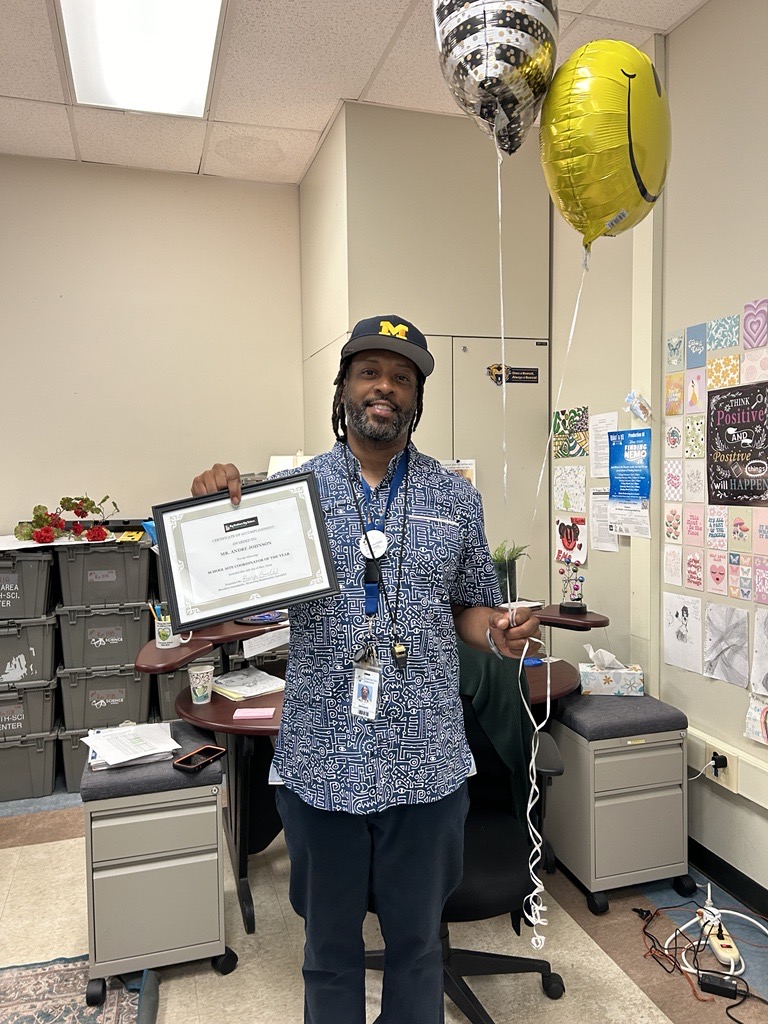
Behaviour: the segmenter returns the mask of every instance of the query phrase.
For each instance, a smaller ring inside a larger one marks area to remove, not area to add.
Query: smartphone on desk
[[[193,773],[198,772],[208,765],[221,758],[226,752],[225,748],[216,745],[206,744],[173,760],[173,767],[181,771]]]

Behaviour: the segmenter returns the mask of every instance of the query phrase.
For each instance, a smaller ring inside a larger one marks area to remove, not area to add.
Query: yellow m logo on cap
[[[383,319],[380,323],[380,335],[392,336],[407,340],[408,326],[403,324],[394,325],[389,321]]]

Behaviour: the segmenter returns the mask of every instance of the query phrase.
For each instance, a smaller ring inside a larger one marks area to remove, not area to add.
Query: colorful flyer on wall
[[[609,431],[609,472],[610,478],[609,511],[610,527],[612,531],[619,534],[649,538],[651,534],[649,513],[651,429],[645,428],[640,430]]]
[[[700,590],[704,590],[704,553],[702,548],[683,547],[683,586],[690,589]]]
[[[589,454],[589,411],[587,406],[572,408],[553,412],[552,438],[553,452],[555,458],[569,458],[585,456]]]
[[[586,517],[582,515],[562,515],[555,518],[555,561],[564,562],[568,559],[583,565],[586,560],[588,553],[588,535]]]
[[[728,552],[728,597],[746,601],[752,600],[752,555],[737,552]]]
[[[727,550],[728,514],[728,510],[722,506],[708,505],[706,509],[706,545],[707,549],[722,550]]]
[[[728,572],[727,551],[707,551],[707,562],[706,591],[726,597],[728,593]]]
[[[709,503],[717,505],[765,505],[768,501],[768,425],[766,421],[766,387],[762,384],[751,384],[710,392],[708,396],[707,431],[707,460]]]
[[[684,514],[683,537],[686,544],[693,546],[703,546],[706,527],[705,506],[702,504],[684,504]]]

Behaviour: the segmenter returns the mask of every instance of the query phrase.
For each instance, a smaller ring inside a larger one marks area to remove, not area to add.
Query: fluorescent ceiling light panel
[[[200,117],[204,115],[222,0],[60,0],[65,35],[77,103],[130,110]]]

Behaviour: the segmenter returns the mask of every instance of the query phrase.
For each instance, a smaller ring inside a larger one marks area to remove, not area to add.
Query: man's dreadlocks
[[[342,396],[352,357],[350,356],[341,361],[340,367],[337,375],[333,382],[336,387],[333,400],[332,411],[332,427],[335,437],[342,442],[347,443],[347,435],[346,416]],[[423,397],[425,378],[423,373],[416,367],[417,385],[416,407],[414,415],[409,427],[406,444],[410,442],[411,436],[420,421],[423,410]]]

